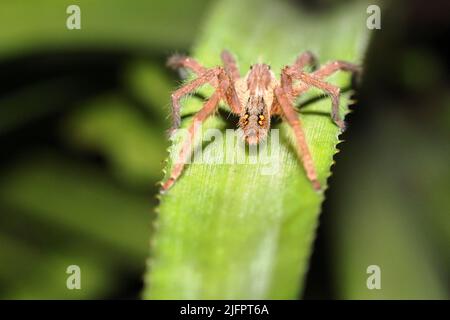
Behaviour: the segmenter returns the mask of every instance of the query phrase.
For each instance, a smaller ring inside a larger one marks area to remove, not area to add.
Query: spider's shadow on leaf
[[[221,106],[218,107],[215,117],[216,115],[223,120],[225,124],[222,130],[231,129],[233,130],[238,128],[239,116],[233,113]],[[312,104],[316,103],[324,99],[329,99],[329,96],[317,95],[299,104],[295,107],[298,112]],[[285,130],[281,129],[283,133],[281,137],[283,143],[291,152],[296,153],[296,149],[295,146]],[[201,150],[205,150],[211,143],[215,142],[215,138],[208,141],[202,140],[202,144],[197,144],[194,148],[193,153],[199,152]],[[330,112],[312,111],[302,111],[302,114],[309,115],[313,115],[329,117],[331,122]],[[283,122],[281,116],[273,116],[271,120],[271,127],[280,129],[281,122]],[[208,99],[205,96],[199,93],[194,93],[191,98],[202,100],[200,101],[204,102]],[[345,93],[356,87],[353,84],[342,89],[340,93]],[[193,112],[182,116],[182,120],[193,117],[197,112]]]

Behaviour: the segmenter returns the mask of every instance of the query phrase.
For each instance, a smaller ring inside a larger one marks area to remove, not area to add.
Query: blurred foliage
[[[337,208],[340,215],[336,216],[335,241],[332,246],[333,260],[337,262],[335,270],[336,279],[343,279],[337,283],[345,299],[448,299],[447,282],[448,263],[450,259],[448,248],[450,241],[450,225],[448,221],[448,211],[450,200],[444,195],[450,188],[450,173],[447,169],[450,150],[443,137],[430,132],[419,134],[415,127],[394,110],[374,118],[375,125],[365,143],[374,146],[354,154],[354,160],[360,163],[343,187],[342,193],[352,195],[351,199],[337,199]],[[368,276],[365,269],[372,264],[380,266],[382,273],[382,290],[367,290],[365,282]],[[414,149],[409,148],[413,143]],[[387,114],[389,120],[384,119]]]
[[[150,205],[147,197],[125,192],[111,183],[110,179],[92,169],[80,166],[54,156],[43,155],[20,161],[12,167],[3,170],[0,188],[0,198],[2,206],[1,226],[7,240],[6,244],[2,242],[1,254],[11,255],[7,264],[3,264],[2,276],[12,273],[13,277],[5,277],[3,281],[14,281],[1,287],[13,286],[15,298],[41,298],[78,297],[76,293],[70,293],[65,287],[65,270],[69,264],[79,264],[85,274],[89,274],[85,284],[87,288],[92,288],[94,292],[79,293],[79,297],[94,297],[97,290],[108,290],[104,286],[110,281],[93,275],[90,271],[106,276],[121,264],[132,268],[141,265],[146,252],[146,246],[149,227],[148,216]],[[120,255],[127,256],[127,260],[118,259]],[[32,290],[26,285],[31,281]],[[25,273],[28,277],[18,276]],[[7,245],[9,241],[13,246]]]

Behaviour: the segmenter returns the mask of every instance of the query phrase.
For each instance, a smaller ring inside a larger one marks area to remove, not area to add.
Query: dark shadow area
[[[332,251],[334,246],[335,225],[344,218],[338,216],[339,211],[336,205],[344,195],[342,189],[351,173],[347,169],[360,166],[355,157],[368,148],[367,142],[372,139],[375,127],[383,127],[383,123],[379,123],[382,118],[394,112],[417,126],[418,130],[443,130],[440,119],[448,113],[448,104],[435,102],[439,99],[448,99],[442,96],[450,87],[448,75],[449,63],[449,50],[448,41],[450,34],[449,3],[445,1],[428,2],[425,6],[423,1],[400,1],[390,4],[390,9],[382,12],[382,29],[371,32],[373,37],[365,61],[364,80],[358,94],[357,104],[352,107],[353,112],[346,117],[348,128],[340,138],[345,141],[337,147],[342,151],[335,156],[336,165],[332,169],[333,173],[329,180],[330,189],[326,193],[321,220],[308,274],[304,299],[333,299],[340,298],[335,271],[336,265],[335,256]],[[417,147],[406,139],[403,144],[409,144],[410,151]],[[386,156],[396,158],[395,153]]]

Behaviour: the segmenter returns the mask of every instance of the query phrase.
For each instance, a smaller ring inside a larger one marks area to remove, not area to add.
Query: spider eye
[[[269,65],[268,64],[268,69],[271,70],[271,66]]]
[[[258,119],[258,124],[261,126],[263,126],[265,121],[265,116],[261,114],[258,116],[259,121]]]
[[[250,68],[251,71],[253,69],[253,65],[251,65]]]

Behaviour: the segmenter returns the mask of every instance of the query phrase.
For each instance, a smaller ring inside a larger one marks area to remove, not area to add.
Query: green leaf
[[[279,169],[276,174],[264,175],[261,171],[269,164],[259,161],[255,164],[223,164],[219,165],[193,164],[188,166],[180,179],[166,195],[162,196],[146,282],[145,299],[294,299],[301,293],[324,195],[314,191],[295,153],[292,130],[285,124],[274,126],[280,130],[281,141],[278,161]],[[193,54],[199,61],[207,66],[219,65],[221,49],[228,48],[237,58],[243,74],[251,64],[261,60],[270,64],[275,72],[293,61],[299,53],[309,49],[318,56],[321,63],[337,59],[360,63],[367,42],[366,7],[360,2],[340,3],[321,11],[310,11],[289,1],[248,1],[224,0],[218,2],[211,12]],[[321,183],[326,186],[337,145],[339,130],[329,117],[331,102],[325,97],[302,108],[301,116],[307,139]],[[206,121],[204,128],[214,127],[223,130],[231,127],[224,117],[216,116]],[[350,81],[349,75],[341,73],[330,78],[330,82],[346,88]],[[340,109],[343,116],[348,112],[349,93],[342,94]],[[192,99],[185,104],[185,114],[199,107],[199,102]],[[222,144],[212,143],[208,146],[213,154],[224,153]],[[180,142],[177,138],[171,152],[176,152]],[[186,117],[183,126],[190,124],[190,117]],[[167,173],[173,165],[169,160]]]
[[[65,245],[61,248],[35,247],[21,239],[13,238],[0,232],[0,257],[2,262],[0,278],[2,285],[0,295],[1,299],[94,299],[99,296],[107,294],[117,282],[111,267],[113,261],[105,259],[102,255],[94,251],[86,252],[86,248],[79,245],[79,238],[76,245]],[[73,264],[80,266],[83,276],[82,290],[67,290],[66,281],[69,276],[66,272],[67,267]],[[80,241],[83,245],[87,244]]]
[[[145,107],[148,111],[152,113],[153,117],[158,123],[168,125],[170,120],[168,116],[170,109],[170,105],[169,101],[171,92],[174,86],[165,69],[157,63],[143,59],[141,60],[134,60],[127,64],[124,74],[123,81],[126,88],[137,101]]]

